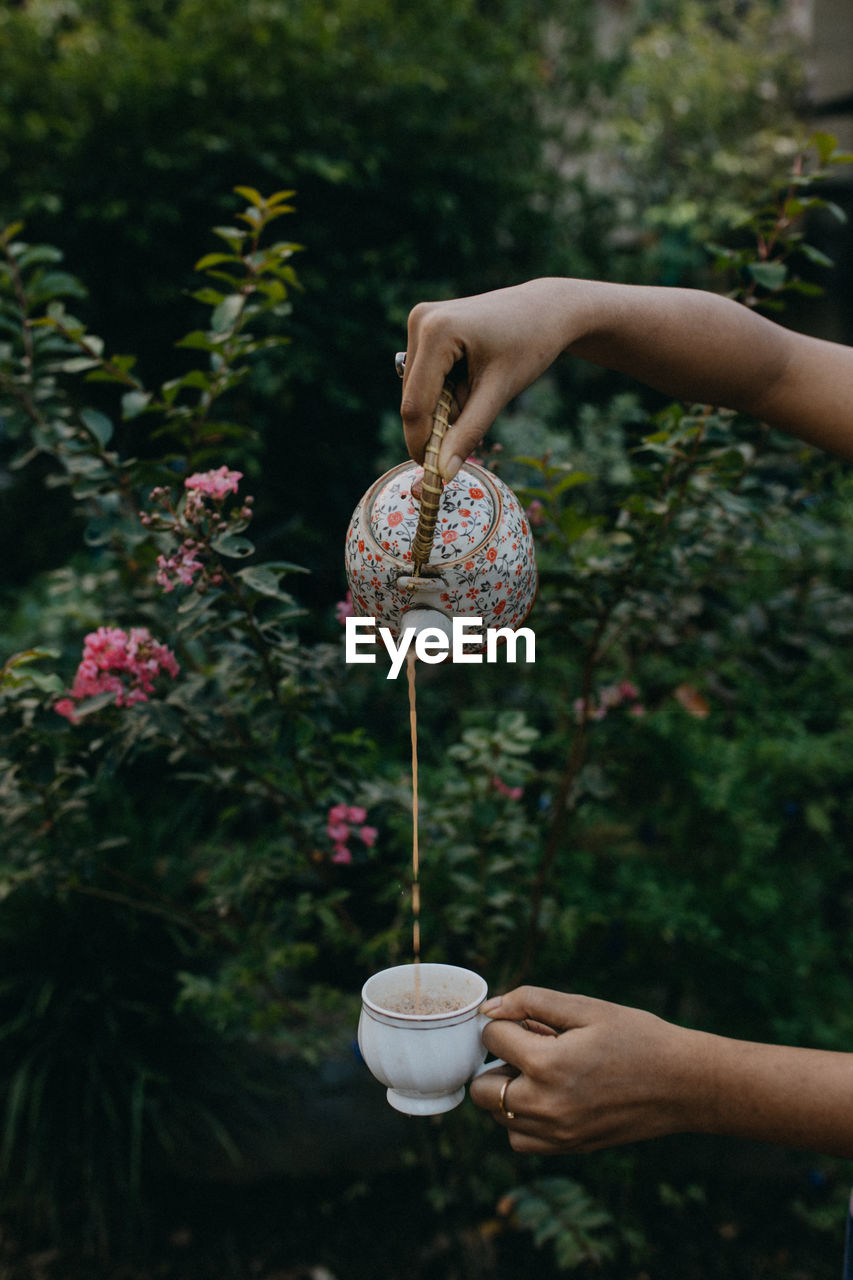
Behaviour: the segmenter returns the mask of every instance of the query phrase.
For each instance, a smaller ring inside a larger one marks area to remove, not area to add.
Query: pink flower
[[[360,828],[355,832],[366,847],[372,847],[378,835],[377,829],[371,826],[363,825],[367,816],[367,811],[363,806],[340,803],[330,807],[327,814],[326,832],[333,845],[332,863],[347,864],[352,862],[352,855],[346,844],[353,833],[353,828]]]
[[[172,652],[164,645],[154,640],[147,628],[132,628],[129,633],[119,628],[102,627],[85,637],[83,655],[67,698],[59,699],[53,709],[76,724],[76,703],[104,693],[113,694],[116,706],[130,706],[146,701],[155,688],[154,681],[163,671],[174,679],[179,671],[179,666]]]
[[[217,500],[223,499],[228,494],[237,492],[238,484],[244,473],[231,471],[224,465],[217,469],[201,473],[195,473],[185,479],[185,486],[188,490],[209,495]]]
[[[591,697],[585,707],[583,699],[577,699],[573,705],[576,719],[579,724],[583,719],[601,721],[615,708],[626,702],[632,704],[627,708],[628,714],[640,719],[646,712],[639,700],[639,691],[632,681],[624,680],[619,683],[599,687],[597,698]]]
[[[520,800],[523,795],[523,787],[519,786],[512,787],[505,784],[499,776],[495,775],[492,780],[492,785],[497,792],[505,797],[514,801]]]
[[[167,557],[162,554],[158,556],[157,565],[156,581],[161,585],[166,593],[172,592],[177,582],[190,587],[193,583],[193,575],[203,568],[203,563],[195,557],[195,545],[190,541],[186,541],[174,555]]]
[[[543,524],[545,520],[545,511],[544,504],[538,499],[533,499],[526,509],[526,513],[532,526],[539,526]]]
[[[348,590],[344,599],[336,603],[335,608],[335,616],[337,621],[344,625],[347,617],[354,615],[354,607],[351,592]]]

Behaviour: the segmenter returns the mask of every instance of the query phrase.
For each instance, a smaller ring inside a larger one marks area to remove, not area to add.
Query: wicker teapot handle
[[[415,577],[419,577],[430,556],[444,482],[438,469],[438,459],[441,443],[448,428],[453,395],[451,383],[446,381],[433,414],[433,428],[425,451],[423,484],[418,523],[412,546],[412,557]]]

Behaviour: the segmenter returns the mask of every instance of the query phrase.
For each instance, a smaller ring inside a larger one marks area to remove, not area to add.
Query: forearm
[[[566,350],[587,360],[624,373],[674,398],[726,407],[748,413],[820,447],[853,458],[853,349],[791,332],[730,299],[699,290],[556,279],[532,283],[564,318]]]
[[[442,443],[439,464],[445,480],[451,479],[506,404],[537,379],[563,351],[626,374],[676,399],[731,408],[751,415],[820,447],[853,459],[853,348],[795,334],[737,303],[705,291],[545,277],[484,295],[416,306],[409,317],[408,349],[401,412],[411,456],[421,461],[432,427],[432,417],[445,377],[452,376],[459,415]]]
[[[690,1031],[691,1044],[684,1085],[678,1092],[685,1130],[752,1139],[853,1159],[853,1054],[738,1041]]]

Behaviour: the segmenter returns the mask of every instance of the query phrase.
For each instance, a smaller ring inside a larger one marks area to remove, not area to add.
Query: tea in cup
[[[361,1054],[374,1077],[386,1086],[388,1103],[397,1110],[412,1115],[438,1114],[455,1108],[464,1098],[466,1082],[482,1072],[504,1064],[498,1060],[485,1063],[486,1051],[481,1034],[488,1020],[479,1010],[487,995],[486,981],[473,971],[451,965],[426,962],[392,967],[373,975],[363,986],[358,1038]]]

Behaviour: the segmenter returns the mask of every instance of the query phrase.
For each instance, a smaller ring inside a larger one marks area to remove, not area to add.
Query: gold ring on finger
[[[508,1087],[514,1077],[507,1077],[502,1085],[499,1097],[499,1110],[505,1115],[507,1119],[512,1120],[516,1118],[514,1112],[506,1108],[505,1103],[505,1099]]]

